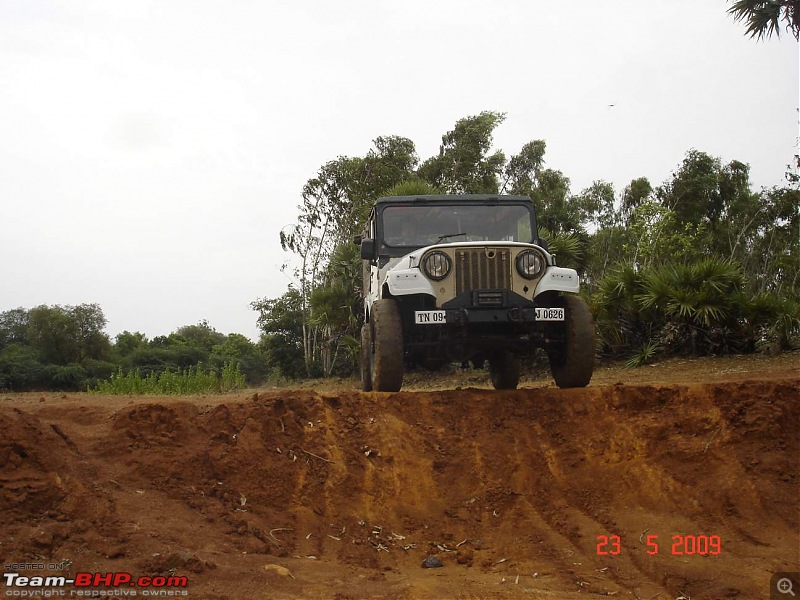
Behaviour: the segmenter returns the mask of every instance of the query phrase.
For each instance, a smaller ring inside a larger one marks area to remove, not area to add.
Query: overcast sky
[[[252,299],[282,295],[290,279],[279,270],[286,258],[278,243],[278,230],[296,219],[301,188],[323,163],[340,155],[364,155],[379,134],[412,138],[422,160],[437,152],[441,137],[458,119],[487,109],[508,113],[495,135],[495,146],[510,155],[531,139],[547,140],[546,166],[564,171],[576,193],[599,178],[612,182],[619,193],[631,179],[646,175],[654,185],[666,181],[690,148],[749,163],[754,187],[781,185],[798,136],[798,45],[790,35],[760,43],[744,37],[744,26],[731,21],[725,0],[575,0],[569,3],[538,0],[351,0],[325,1],[97,0],[0,0],[0,309],[99,302],[109,322],[107,332],[142,331],[152,338],[204,319],[222,333],[239,332],[257,340],[256,314],[248,308]]]

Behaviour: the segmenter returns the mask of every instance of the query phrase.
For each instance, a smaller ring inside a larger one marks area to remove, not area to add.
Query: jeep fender
[[[579,293],[580,289],[580,283],[578,273],[573,269],[559,267],[549,266],[544,275],[536,287],[534,297],[549,291]]]
[[[392,296],[402,296],[414,294],[425,294],[436,297],[436,295],[431,281],[424,277],[418,268],[411,268],[407,269],[395,269],[391,270],[387,273],[385,282]]]

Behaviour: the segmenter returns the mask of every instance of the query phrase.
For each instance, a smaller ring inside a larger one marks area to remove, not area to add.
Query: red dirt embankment
[[[129,571],[135,575],[172,574],[188,576],[190,598],[579,598],[587,594],[625,598],[768,598],[770,576],[776,571],[800,571],[800,379],[785,369],[756,379],[687,384],[605,385],[578,390],[544,388],[502,392],[475,389],[396,393],[281,391],[213,398],[118,398],[83,395],[11,395],[0,398],[0,559],[3,563],[71,561],[70,571]],[[598,536],[620,536],[619,555],[598,555]],[[713,535],[721,541],[719,554],[697,553]],[[443,569],[421,569],[421,563],[431,553],[442,559]],[[648,554],[647,538],[658,543],[658,554]]]

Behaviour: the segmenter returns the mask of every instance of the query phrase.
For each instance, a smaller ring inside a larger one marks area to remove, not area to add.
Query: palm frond
[[[658,343],[650,339],[649,341],[645,342],[636,354],[629,359],[624,365],[628,368],[634,368],[642,366],[651,361],[662,349]]]
[[[761,40],[773,36],[780,37],[780,20],[782,15],[787,24],[787,28],[797,40],[800,35],[800,3],[796,0],[736,0],[728,10],[736,22],[746,23],[746,35]]]
[[[549,251],[557,257],[560,266],[575,266],[581,263],[584,257],[583,245],[581,239],[573,233],[557,232],[553,232],[544,228],[540,228],[540,236],[544,238],[548,241]]]

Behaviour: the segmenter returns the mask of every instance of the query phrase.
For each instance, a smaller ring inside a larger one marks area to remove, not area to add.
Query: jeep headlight
[[[535,279],[541,275],[545,268],[545,262],[541,253],[533,250],[525,250],[518,255],[516,259],[516,266],[517,270],[521,276],[527,279]]]
[[[439,281],[447,277],[451,269],[451,259],[443,252],[437,250],[426,255],[422,262],[423,269],[426,275],[432,280]]]

